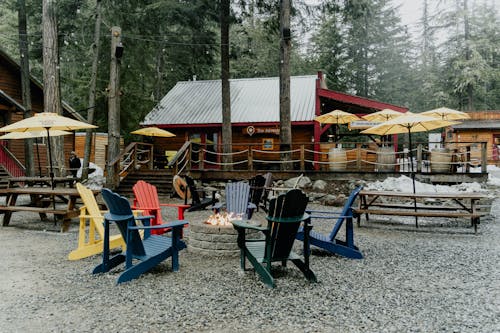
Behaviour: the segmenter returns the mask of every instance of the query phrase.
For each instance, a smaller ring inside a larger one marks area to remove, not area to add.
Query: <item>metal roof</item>
[[[207,81],[190,81],[178,82],[162,99],[145,118],[141,125],[207,124],[222,124],[222,113],[221,80],[209,80]],[[256,78],[234,79],[230,80],[231,110],[231,123],[242,123],[279,122],[279,77],[272,78]],[[291,99],[291,122],[312,121],[315,116],[315,94],[317,75],[297,76],[291,77],[290,89]]]
[[[453,129],[472,129],[470,130],[477,129],[500,129],[500,120],[467,120],[460,123],[452,126]]]

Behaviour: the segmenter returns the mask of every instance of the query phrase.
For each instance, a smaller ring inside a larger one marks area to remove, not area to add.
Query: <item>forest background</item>
[[[291,75],[309,75],[324,71],[330,89],[404,106],[415,112],[442,106],[468,111],[500,109],[500,28],[497,0],[423,0],[418,23],[410,28],[402,23],[396,0],[305,0],[292,2],[292,52]],[[100,0],[102,22],[95,108],[95,122],[103,133],[107,128],[107,89],[109,81],[111,26],[121,26],[124,54],[121,63],[121,134],[127,138],[128,133],[138,127],[141,120],[178,81],[220,79],[220,1],[206,0]],[[231,5],[230,48],[230,78],[279,77],[279,1],[261,0],[232,0]],[[97,0],[57,0],[60,81],[62,98],[76,109],[83,117],[87,116]],[[29,56],[31,72],[35,77],[42,78],[42,0],[1,0],[0,6],[0,46],[15,59],[20,59],[17,7],[20,1],[25,1],[27,7]]]

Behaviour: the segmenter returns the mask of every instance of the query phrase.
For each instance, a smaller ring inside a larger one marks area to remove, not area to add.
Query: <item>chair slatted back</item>
[[[190,193],[192,199],[192,203],[193,205],[202,203],[201,202],[201,198],[200,200],[199,194],[196,188],[195,182],[194,181],[191,177],[186,175],[185,178],[186,183]],[[187,195],[186,198],[187,200]]]
[[[97,203],[94,195],[92,191],[85,186],[80,183],[76,183],[76,187],[79,193],[83,203],[88,213],[93,219],[95,224],[95,228],[98,232],[102,240],[104,233],[103,224],[102,226],[103,219],[102,214]]]
[[[300,189],[294,189],[282,194],[270,201],[268,219],[270,224],[269,245],[269,249],[272,262],[273,261],[288,257],[292,248],[294,241],[305,211],[308,201],[307,197]],[[279,222],[272,222],[269,217],[280,220]]]
[[[128,229],[128,226],[135,225],[135,219],[129,202],[126,198],[119,195],[104,187],[101,192],[108,208],[110,212],[105,214],[105,217],[116,223],[122,235],[123,239],[127,240],[127,250],[130,250],[134,256],[142,256],[146,254],[140,234],[137,230],[132,230]]]
[[[155,217],[153,224],[163,224],[159,200],[156,186],[153,185],[142,180],[139,180],[133,187],[134,196],[139,208],[144,207],[153,208],[149,210],[143,208],[143,215],[150,215]]]
[[[256,205],[258,207],[263,195],[264,191],[264,187],[266,180],[265,176],[260,175],[256,175],[249,180],[250,192],[250,201]]]
[[[353,190],[346,201],[342,210],[341,215],[338,219],[336,224],[329,236],[330,241],[333,241],[336,237],[342,225],[342,220],[347,216],[352,216],[353,212],[352,211],[352,206],[362,188],[364,187],[360,186]]]
[[[231,183],[227,183],[225,186],[226,196],[226,208],[227,212],[238,214],[246,214],[248,208],[250,188],[249,184],[242,182],[235,182]]]

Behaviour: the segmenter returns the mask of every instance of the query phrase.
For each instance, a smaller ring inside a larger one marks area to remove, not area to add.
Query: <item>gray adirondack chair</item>
[[[225,188],[225,197],[226,195],[225,203],[217,203],[211,207],[216,213],[222,209],[225,209],[228,213],[241,214],[243,219],[251,219],[253,213],[256,208],[256,205],[250,201],[250,187],[248,183],[242,182],[234,182],[230,183],[226,183]]]

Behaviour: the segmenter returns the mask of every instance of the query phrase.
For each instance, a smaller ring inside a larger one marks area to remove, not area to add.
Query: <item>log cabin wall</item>
[[[251,145],[253,152],[252,156],[254,160],[279,160],[280,156],[276,153],[266,153],[280,150],[279,133],[279,125],[265,126],[254,125],[254,132],[251,136],[248,131],[248,126],[233,126],[232,138],[233,148],[233,152],[243,151],[248,149]],[[177,151],[188,139],[193,134],[217,133],[219,139],[218,146],[215,147],[208,145],[209,149],[218,147],[221,152],[221,127],[209,128],[192,127],[194,128],[179,128],[167,129],[177,136],[170,138],[146,138],[145,142],[154,142],[155,155],[162,155],[167,151]],[[313,144],[311,141],[313,137],[313,127],[305,125],[292,125],[293,133],[292,150],[300,149],[300,145],[305,144],[305,149],[313,150]],[[248,154],[235,154],[232,161],[235,163],[248,159]],[[234,165],[234,169],[247,169],[247,164],[243,163]],[[300,160],[300,152],[294,152],[292,156],[293,160]],[[255,166],[260,169],[260,167],[267,168],[262,162],[256,162]],[[313,154],[306,152],[306,159],[313,160]],[[205,159],[211,160],[210,153]],[[194,157],[195,161],[198,158]],[[209,168],[209,165],[204,166]]]
[[[4,53],[0,51],[0,89],[11,98],[16,101],[19,105],[23,105],[22,97],[20,69],[14,60],[10,58]],[[0,120],[2,126],[16,122],[23,119],[23,110],[17,108],[0,97]],[[32,110],[36,113],[43,112],[43,90],[41,85],[33,79],[30,86],[31,90],[31,96]],[[5,140],[3,143],[16,157],[23,165],[25,164],[24,147],[24,140]],[[34,142],[33,150],[35,157],[35,173],[38,174],[38,155],[40,156],[40,162],[42,166],[42,172],[47,175],[47,159],[46,148],[44,143],[38,145],[39,151],[39,155],[36,151],[36,145]],[[64,146],[65,156],[69,156],[69,152],[73,149],[74,135],[69,135],[64,137]],[[43,142],[40,138],[38,142]]]
[[[457,147],[471,146],[471,159],[475,159],[480,160],[481,152],[481,148],[480,144],[470,144],[476,142],[487,142],[487,162],[492,164],[498,161],[494,158],[499,158],[494,152],[494,146],[496,145],[495,138],[500,138],[500,128],[468,128],[466,129],[458,129],[452,133],[451,141],[448,137],[447,142],[458,142]],[[472,112],[468,112],[468,114],[473,121],[491,121],[496,122],[500,121],[500,110],[488,110],[490,111]],[[466,143],[460,144],[460,142],[470,142]]]
[[[91,151],[90,162],[92,162],[104,170],[106,166],[107,148],[108,142],[108,133],[93,133],[91,144],[92,144]],[[84,154],[86,132],[79,132],[75,134],[75,147],[74,149],[78,157],[83,158]],[[122,137],[120,140],[120,148],[123,149],[124,145],[124,141]]]

